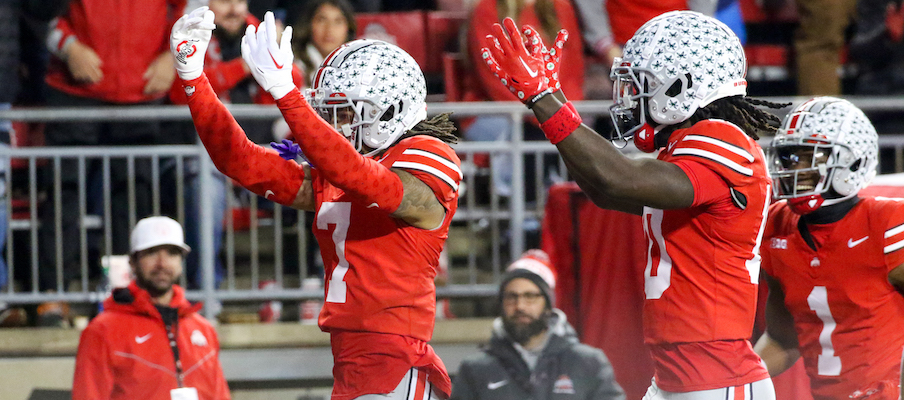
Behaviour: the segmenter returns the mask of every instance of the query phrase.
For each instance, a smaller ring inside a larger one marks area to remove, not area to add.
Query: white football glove
[[[255,26],[249,25],[243,38],[241,48],[243,58],[259,85],[270,93],[277,101],[295,88],[292,76],[294,56],[291,48],[292,26],[287,26],[284,30],[279,44],[277,44],[277,34],[273,13],[268,11],[265,15],[264,20],[258,27],[255,33]]]
[[[170,39],[171,51],[175,60],[175,67],[180,78],[184,80],[191,80],[199,77],[203,71],[205,55],[211,38],[212,31],[215,27],[214,20],[214,13],[205,6],[196,9],[180,18],[173,26]]]

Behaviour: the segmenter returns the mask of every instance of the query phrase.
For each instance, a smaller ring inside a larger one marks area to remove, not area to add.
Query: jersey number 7
[[[328,279],[326,302],[337,303],[346,303],[347,287],[344,278],[349,269],[349,265],[345,256],[345,248],[346,240],[350,223],[351,203],[347,202],[323,202],[318,212],[317,219],[317,228],[323,230],[328,230],[330,224],[334,224],[335,228],[332,235],[332,239],[338,260],[337,264],[333,269]]]

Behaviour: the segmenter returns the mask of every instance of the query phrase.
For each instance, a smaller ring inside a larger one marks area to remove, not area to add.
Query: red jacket
[[[166,328],[160,313],[154,305],[147,291],[138,288],[134,282],[126,289],[119,289],[104,302],[104,311],[95,318],[81,334],[76,360],[72,400],[125,399],[171,400],[170,390],[178,387],[174,354],[168,342]],[[170,305],[178,311],[176,340],[183,373],[183,386],[197,388],[200,400],[212,400],[231,399],[219,361],[219,343],[215,329],[196,312],[200,307],[191,305],[186,299],[182,288],[174,286],[174,295]]]
[[[156,0],[134,1],[100,0],[72,0],[66,13],[52,22],[48,42],[51,53],[58,54],[66,43],[75,38],[95,51],[102,61],[103,80],[95,84],[77,83],[70,75],[67,64],[56,56],[51,57],[45,81],[49,86],[72,95],[116,103],[139,103],[161,98],[164,94],[146,95],[142,92],[146,82],[143,76],[149,65],[163,52],[169,52],[169,36],[171,28],[177,19],[182,16],[187,0]]]

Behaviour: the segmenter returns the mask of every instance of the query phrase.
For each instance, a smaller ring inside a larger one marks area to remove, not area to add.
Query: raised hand
[[[559,31],[552,48],[548,49],[543,42],[538,33],[534,28],[529,25],[523,25],[522,31],[530,47],[530,53],[533,57],[542,59],[545,63],[543,70],[548,81],[548,87],[554,91],[561,89],[559,77],[560,63],[561,56],[564,45],[568,38],[568,34],[567,30],[563,29]]]
[[[253,25],[248,26],[241,45],[242,56],[258,84],[272,95],[274,99],[278,100],[295,88],[292,77],[292,73],[294,58],[291,47],[292,27],[288,25],[283,32],[278,45],[277,40],[278,34],[276,28],[275,19],[272,12],[268,11],[265,15],[264,20],[256,30]]]
[[[205,6],[197,8],[190,13],[182,16],[174,25],[171,34],[170,47],[175,61],[174,65],[179,76],[184,80],[191,80],[199,77],[203,71],[205,54],[211,38],[212,31],[215,27],[214,20],[214,13]]]
[[[494,34],[486,37],[487,47],[481,49],[482,56],[490,69],[523,103],[531,105],[544,95],[552,92],[545,72],[547,63],[543,60],[543,56],[536,56],[528,52],[520,32],[511,18],[506,18],[503,22],[504,28],[499,24],[494,24],[493,28]]]

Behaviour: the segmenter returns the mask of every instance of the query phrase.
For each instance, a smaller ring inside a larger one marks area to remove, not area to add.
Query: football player
[[[773,141],[769,162],[777,202],[770,208],[762,249],[763,269],[768,275],[767,330],[755,346],[773,377],[789,367],[802,356],[815,400],[848,399],[898,400],[901,351],[904,346],[904,298],[898,290],[904,286],[904,207],[901,199],[861,197],[857,193],[869,183],[876,172],[878,147],[876,131],[864,113],[848,101],[831,97],[818,97],[806,101],[788,114]]]
[[[435,273],[452,217],[456,210],[461,177],[460,162],[448,143],[454,142],[453,125],[446,114],[426,119],[425,86],[424,76],[414,59],[398,47],[381,41],[359,40],[344,44],[329,55],[316,72],[312,90],[303,96],[292,83],[291,26],[278,37],[272,12],[268,12],[259,28],[249,27],[243,39],[242,54],[258,83],[272,94],[310,166],[282,159],[275,151],[258,147],[248,140],[223,104],[216,98],[203,71],[204,52],[211,35],[211,14],[203,7],[182,18],[173,28],[171,46],[198,134],[218,169],[256,194],[293,208],[316,211],[313,227],[325,263],[325,303],[318,321],[320,328],[330,333],[334,363],[332,400],[365,399],[447,399],[452,387],[443,363],[429,345],[435,318]]]
[[[759,274],[759,247],[771,190],[764,154],[756,142],[759,133],[772,133],[781,120],[754,105],[782,106],[746,98],[746,60],[740,40],[722,23],[696,12],[682,11],[663,14],[645,23],[625,45],[624,57],[615,59],[610,77],[614,80],[614,104],[610,109],[616,128],[616,141],[623,143],[632,138],[637,148],[650,152],[659,150],[657,158],[629,158],[585,124],[558,88],[558,59],[567,33],[562,32],[549,50],[528,25],[522,33],[509,18],[494,26],[495,35],[489,36],[483,53],[488,65],[520,100],[532,108],[549,140],[556,145],[572,177],[599,207],[641,215],[649,251],[645,271],[644,335],[654,362],[654,379],[644,399],[775,399],[774,389],[767,371],[748,340],[753,329]]]

